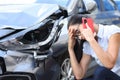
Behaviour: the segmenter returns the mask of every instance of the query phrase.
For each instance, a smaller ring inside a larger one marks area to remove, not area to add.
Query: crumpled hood
[[[12,5],[0,5],[0,29],[3,28],[7,28],[20,29],[24,29],[32,26],[36,24],[41,22],[43,20],[49,16],[57,10],[59,9],[58,5],[56,4],[45,4],[41,3],[43,4],[28,4]]]

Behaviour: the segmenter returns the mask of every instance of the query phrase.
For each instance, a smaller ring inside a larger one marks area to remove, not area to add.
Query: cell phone
[[[94,31],[93,20],[92,18],[82,18],[82,22],[83,28],[87,28],[86,23],[88,24],[88,25],[91,29],[94,34]]]

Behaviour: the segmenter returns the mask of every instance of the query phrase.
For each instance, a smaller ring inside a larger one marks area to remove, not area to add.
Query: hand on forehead
[[[79,25],[71,25],[69,28],[69,30],[74,30],[75,31],[79,29]]]
[[[75,35],[79,35],[80,33],[80,27],[79,29],[80,25],[71,25],[69,28],[69,32],[73,33]]]

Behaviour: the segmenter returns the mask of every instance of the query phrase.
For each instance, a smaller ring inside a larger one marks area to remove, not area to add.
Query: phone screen
[[[83,28],[84,28],[88,27],[86,25],[86,22],[91,29],[94,34],[94,31],[93,22],[92,18],[82,18],[82,22]]]

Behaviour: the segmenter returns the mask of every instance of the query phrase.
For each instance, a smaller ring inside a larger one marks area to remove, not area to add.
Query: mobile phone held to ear
[[[83,28],[87,28],[86,24],[88,24],[88,25],[91,29],[94,34],[94,31],[93,22],[92,18],[82,18],[82,22]]]

